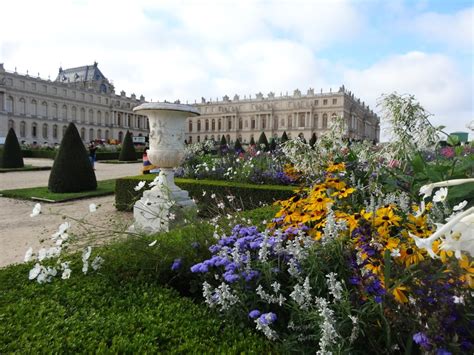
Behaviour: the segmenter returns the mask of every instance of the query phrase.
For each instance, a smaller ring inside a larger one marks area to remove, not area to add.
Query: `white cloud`
[[[453,14],[443,14],[431,12],[423,13],[414,19],[412,25],[412,29],[416,33],[421,34],[427,41],[434,42],[440,42],[452,47],[462,48],[472,52],[474,48],[474,6],[457,12]]]
[[[431,120],[435,125],[448,125],[448,132],[457,130],[466,131],[466,125],[472,118],[472,99],[473,95],[471,77],[460,71],[453,59],[441,54],[430,54],[419,52],[410,52],[403,55],[397,55],[389,57],[363,70],[347,70],[344,76],[344,83],[358,95],[363,92],[364,98],[373,108],[376,103],[377,99],[383,93],[390,93],[395,91],[401,94],[407,93],[413,94],[425,109],[434,115]]]

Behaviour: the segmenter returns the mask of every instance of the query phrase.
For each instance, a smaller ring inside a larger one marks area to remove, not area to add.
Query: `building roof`
[[[60,82],[85,82],[100,81],[104,80],[108,81],[98,68],[98,63],[96,61],[93,65],[89,65],[73,68],[63,70],[60,66],[58,75],[55,81]]]

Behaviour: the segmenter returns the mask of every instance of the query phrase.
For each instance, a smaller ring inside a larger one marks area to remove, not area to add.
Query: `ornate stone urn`
[[[177,224],[189,214],[195,213],[196,207],[194,201],[189,198],[189,194],[175,185],[174,180],[174,168],[178,167],[184,156],[185,122],[187,117],[199,115],[199,111],[195,108],[188,105],[165,103],[147,103],[135,107],[133,111],[148,117],[150,128],[148,158],[152,164],[161,169],[155,185],[149,190],[144,191],[143,196],[134,206],[134,216],[135,222],[131,229],[148,233],[154,233],[162,231],[168,231],[173,224]]]

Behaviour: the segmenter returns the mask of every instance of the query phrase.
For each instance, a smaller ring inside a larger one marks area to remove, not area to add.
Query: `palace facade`
[[[69,122],[75,123],[83,141],[88,142],[93,140],[122,141],[127,130],[131,131],[134,136],[148,136],[148,120],[143,116],[133,113],[132,108],[146,101],[144,97],[137,98],[133,93],[129,98],[124,91],[117,95],[113,85],[102,73],[99,69],[97,63],[91,65],[63,70],[61,67],[55,80],[43,79],[38,76],[25,75],[5,70],[3,64],[0,64],[0,137],[5,137],[10,127],[13,127],[20,142],[54,145],[60,143]]]
[[[316,93],[310,88],[304,96],[299,89],[294,91],[292,96],[284,95],[277,96],[271,92],[265,97],[260,93],[253,98],[246,98],[242,99],[236,94],[231,101],[228,96],[224,96],[222,101],[206,101],[203,97],[201,103],[194,105],[199,108],[201,116],[188,118],[187,128],[187,142],[197,142],[209,139],[220,140],[223,134],[228,142],[234,142],[237,138],[244,143],[250,142],[252,136],[256,142],[263,131],[268,139],[279,137],[286,131],[289,138],[303,137],[308,141],[315,132],[317,137],[324,134],[330,126],[332,120],[338,117],[343,117],[345,122],[346,137],[353,139],[365,139],[378,142],[380,138],[380,119],[367,105],[342,86],[337,92]]]

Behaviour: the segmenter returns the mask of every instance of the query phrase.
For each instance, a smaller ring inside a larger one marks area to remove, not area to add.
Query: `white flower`
[[[38,261],[43,261],[47,256],[47,250],[45,248],[41,248],[38,252]]]
[[[24,262],[26,262],[30,261],[31,257],[32,257],[33,251],[32,247],[30,247],[26,252],[24,258]]]
[[[71,269],[67,268],[65,269],[64,270],[62,274],[62,279],[69,279],[71,274]]]
[[[83,265],[82,272],[85,274],[87,274],[89,265],[88,261],[86,260],[87,261],[83,261]]]
[[[202,196],[204,197],[206,195],[207,191],[203,191]]]
[[[92,262],[91,266],[94,271],[96,271],[101,268],[102,264],[103,264],[104,260],[102,257],[98,256],[96,256]]]
[[[431,196],[433,188],[432,184],[428,184],[430,185],[425,185],[420,188],[419,193],[420,195],[424,195],[423,198],[424,199],[430,196]]]
[[[468,202],[465,200],[463,201],[457,205],[453,207],[453,211],[459,211],[463,209],[467,204]]]
[[[41,271],[42,266],[38,263],[36,263],[34,267],[29,272],[29,280],[33,280],[34,279],[38,276]]]
[[[174,213],[169,213],[168,219],[171,220],[175,220],[176,216]]]
[[[150,247],[154,246],[157,242],[157,240],[155,240],[149,244]]]
[[[398,248],[395,248],[391,250],[391,256],[395,258],[395,257],[399,257],[401,256],[400,251]]]
[[[216,195],[214,193],[212,194],[211,195],[211,199],[215,199]]]
[[[83,262],[87,261],[89,258],[91,254],[91,247],[89,246],[85,248],[83,252],[82,257]]]
[[[93,203],[92,202],[89,206],[89,212],[92,213],[96,212],[97,208],[97,205]]]
[[[31,214],[30,213],[30,217],[34,217],[40,214],[41,212],[41,205],[40,203],[36,203],[34,207]]]
[[[432,258],[438,258],[438,257],[434,252],[432,248],[432,244],[436,240],[431,237],[427,238],[421,238],[409,232],[410,237],[414,239],[416,246],[421,249],[426,249],[429,254]]]
[[[224,203],[221,202],[217,204],[217,207],[221,209],[224,209],[225,207]]]
[[[448,193],[448,189],[444,187],[436,191],[435,195],[433,197],[433,202],[441,202],[445,201]]]
[[[456,258],[460,259],[462,251],[468,252],[471,256],[474,256],[474,212],[469,215],[465,216],[459,220],[445,236],[440,245],[440,249],[454,251]],[[450,222],[446,223],[449,224]]]
[[[235,198],[235,196],[229,195],[227,196],[226,196],[229,202],[232,202]]]
[[[137,184],[138,185],[134,187],[134,190],[137,191],[141,190],[145,185],[146,183],[145,181],[141,181]]]
[[[456,304],[464,304],[464,300],[463,296],[453,296],[453,302]]]

